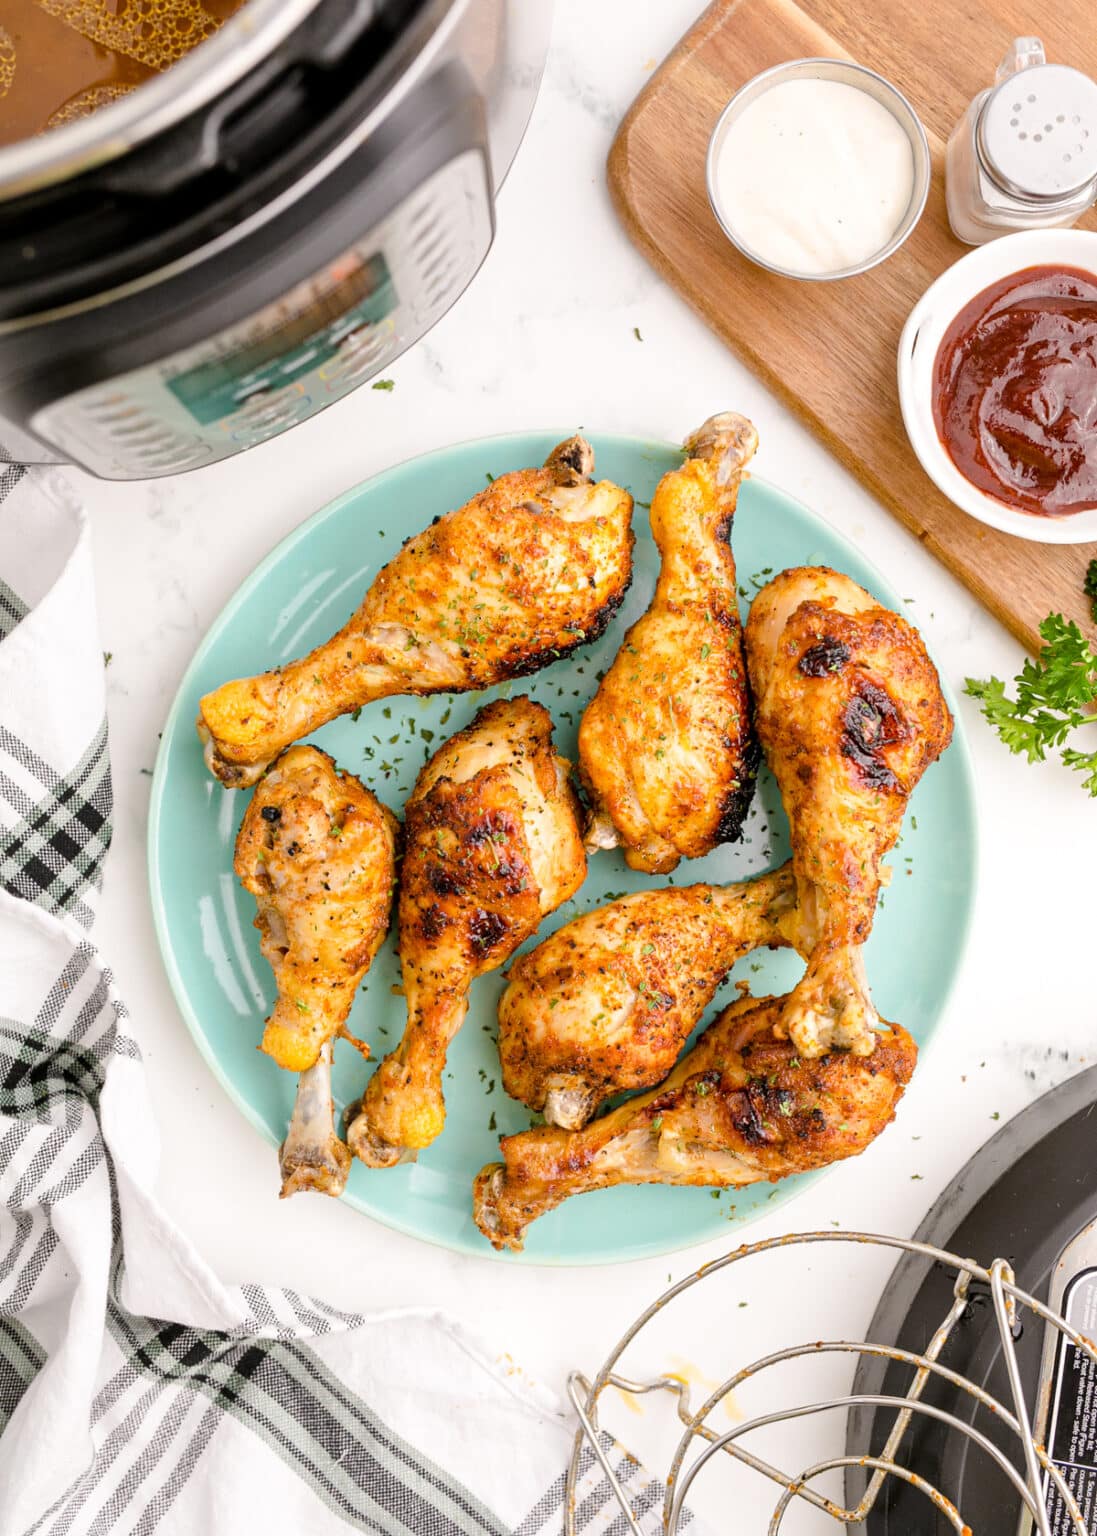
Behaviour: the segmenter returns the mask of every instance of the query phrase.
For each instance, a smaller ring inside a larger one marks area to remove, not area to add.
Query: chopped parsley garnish
[[[391,379],[381,379],[373,382],[372,387],[375,390],[391,392],[395,386],[395,381]]]

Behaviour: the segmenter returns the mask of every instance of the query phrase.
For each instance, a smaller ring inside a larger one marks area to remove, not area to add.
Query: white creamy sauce
[[[866,261],[888,242],[907,210],[913,187],[914,161],[907,133],[887,108],[860,89],[837,81],[798,79],[777,84],[748,105],[729,126],[715,159],[713,192],[724,221],[748,250],[772,264],[806,275],[832,272]]]

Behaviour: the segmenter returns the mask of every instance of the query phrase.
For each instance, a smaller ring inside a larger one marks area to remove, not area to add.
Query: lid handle
[[[1029,36],[1014,39],[998,67],[994,82],[999,85],[1012,76],[1027,68],[1044,64],[1047,58],[1041,41],[1038,37]]]

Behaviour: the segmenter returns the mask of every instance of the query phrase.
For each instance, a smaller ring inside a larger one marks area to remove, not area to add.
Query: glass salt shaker
[[[1076,68],[1048,63],[1039,38],[1016,38],[998,68],[994,86],[976,96],[949,138],[946,162],[946,197],[949,222],[956,237],[976,246],[1011,231],[1072,225],[1097,199],[1097,83]]]

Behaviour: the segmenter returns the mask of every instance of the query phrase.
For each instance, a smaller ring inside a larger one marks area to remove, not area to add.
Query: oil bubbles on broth
[[[0,27],[0,147],[83,118],[121,97],[164,70],[215,33],[222,22],[241,7],[242,0],[98,0],[4,0],[4,25]]]

